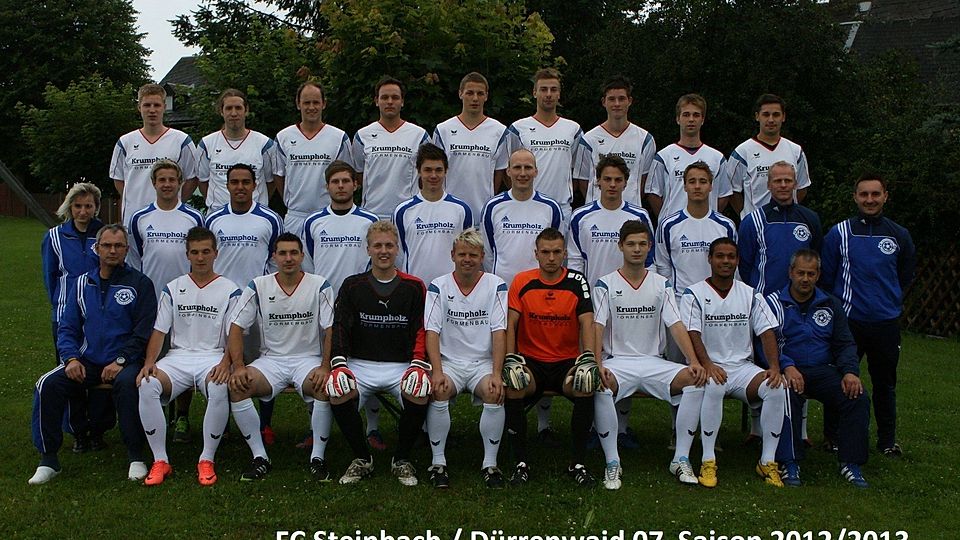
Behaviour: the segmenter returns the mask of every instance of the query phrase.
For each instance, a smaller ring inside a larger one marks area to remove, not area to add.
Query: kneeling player
[[[334,321],[332,370],[326,384],[326,391],[330,398],[334,416],[355,457],[340,480],[341,484],[356,483],[373,473],[373,462],[364,434],[359,409],[367,400],[376,399],[377,392],[390,392],[403,406],[399,424],[399,439],[391,468],[393,473],[404,486],[415,486],[418,482],[410,454],[426,417],[428,398],[432,390],[430,375],[431,367],[426,359],[423,320],[425,301],[425,287],[418,278],[398,271],[394,265],[399,251],[397,228],[390,222],[382,220],[372,224],[367,231],[367,249],[371,259],[371,270],[349,277],[343,283],[338,294]]]
[[[701,410],[701,433],[703,449],[700,483],[706,487],[715,487],[717,483],[715,448],[717,433],[722,421],[724,395],[731,395],[753,407],[761,407],[762,451],[756,471],[769,484],[779,487],[783,486],[775,459],[777,444],[782,427],[786,396],[782,383],[777,345],[773,330],[777,324],[764,299],[753,288],[734,278],[738,263],[737,244],[729,238],[721,237],[711,243],[708,253],[712,276],[690,286],[681,298],[681,320],[687,328],[696,354],[708,377]],[[766,371],[753,363],[753,334],[759,336],[770,367]]]
[[[190,263],[190,272],[175,279],[165,286],[160,295],[158,312],[153,332],[147,346],[145,361],[137,380],[139,391],[139,412],[148,443],[154,455],[154,462],[144,481],[144,485],[158,485],[173,472],[166,450],[166,425],[162,403],[171,402],[182,393],[198,387],[208,401],[203,424],[203,449],[197,467],[199,484],[206,486],[213,485],[217,480],[214,465],[214,457],[229,416],[227,383],[230,373],[230,359],[225,352],[229,315],[240,294],[236,284],[212,270],[218,252],[215,234],[206,228],[194,227],[188,231],[186,239],[186,256]],[[169,333],[171,337],[170,350],[165,357],[157,361],[165,338]]]
[[[277,239],[273,256],[279,272],[254,278],[244,289],[234,314],[229,336],[229,354],[234,367],[230,382],[231,410],[239,430],[251,449],[253,457],[250,469],[241,475],[241,482],[261,479],[272,469],[260,433],[260,420],[251,398],[256,397],[271,400],[291,384],[306,402],[314,402],[311,418],[311,428],[314,434],[310,465],[311,474],[319,481],[328,481],[330,477],[324,456],[331,425],[331,411],[322,387],[329,369],[329,357],[334,299],[330,283],[322,276],[306,273],[301,270],[304,255],[300,239],[291,233],[283,233]],[[243,363],[243,332],[254,324],[258,322],[261,336],[261,356],[246,367]]]
[[[507,287],[504,281],[494,274],[482,272],[482,263],[484,255],[482,238],[476,229],[467,229],[455,239],[451,254],[455,267],[454,271],[434,279],[428,288],[425,317],[426,325],[426,350],[432,365],[433,397],[427,415],[427,427],[433,455],[432,465],[428,470],[434,487],[449,487],[449,478],[446,467],[445,444],[450,427],[449,401],[462,391],[474,395],[474,403],[483,402],[479,428],[483,439],[484,455],[481,474],[488,487],[501,487],[503,483],[502,473],[497,467],[497,455],[504,425],[502,369],[505,351],[507,296]]]
[[[561,393],[573,402],[571,429],[573,453],[568,472],[579,486],[594,486],[595,480],[584,466],[586,445],[594,415],[594,392],[599,383],[599,372],[593,353],[593,311],[588,284],[583,274],[563,267],[566,251],[562,234],[556,228],[546,228],[536,237],[535,252],[539,267],[517,274],[510,287],[508,297],[507,354],[505,359],[504,380],[507,387],[506,400],[507,425],[517,463],[510,483],[522,484],[528,481],[530,470],[527,462],[525,404],[538,402],[545,391]]]
[[[677,416],[677,435],[675,455],[668,469],[683,483],[694,484],[698,482],[688,458],[689,452],[699,421],[706,375],[695,354],[685,327],[681,323],[672,288],[666,278],[646,270],[646,258],[652,244],[649,228],[639,220],[624,222],[620,229],[618,246],[623,256],[623,265],[617,270],[600,278],[594,288],[595,328],[599,354],[605,352],[609,355],[600,364],[600,373],[606,389],[596,394],[595,426],[606,458],[606,468],[602,485],[608,489],[620,489],[622,473],[615,434],[618,426],[617,413],[614,402],[627,398],[639,391],[679,406]],[[689,368],[665,359],[666,327],[689,362]]]

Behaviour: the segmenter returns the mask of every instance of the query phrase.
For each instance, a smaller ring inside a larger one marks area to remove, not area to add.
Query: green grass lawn
[[[864,473],[872,488],[856,491],[836,475],[834,456],[813,449],[803,469],[804,488],[778,489],[766,486],[752,471],[760,450],[741,446],[739,403],[727,402],[721,441],[719,486],[713,490],[680,485],[668,473],[669,407],[655,400],[636,400],[630,422],[642,441],[640,450],[623,450],[624,488],[616,492],[577,489],[564,475],[567,450],[546,450],[531,442],[534,480],[522,489],[486,490],[479,479],[481,449],[477,426],[480,411],[461,398],[454,408],[453,429],[448,447],[453,487],[441,493],[426,485],[403,489],[389,473],[389,453],[375,453],[376,476],[354,487],[313,483],[306,469],[309,453],[293,447],[309,426],[305,407],[294,394],[279,397],[274,425],[279,438],[269,450],[275,469],[263,483],[241,484],[237,478],[250,459],[247,447],[237,436],[223,443],[218,454],[219,483],[211,488],[199,488],[194,474],[200,443],[169,445],[176,475],[161,486],[149,489],[127,481],[125,455],[117,430],[108,433],[106,451],[78,456],[62,451],[63,473],[47,486],[31,487],[26,482],[38,463],[29,432],[33,386],[38,377],[53,366],[54,356],[49,327],[49,310],[40,277],[39,246],[44,230],[37,221],[0,218],[0,229],[8,243],[0,260],[0,397],[5,405],[0,423],[0,532],[3,537],[48,538],[140,537],[147,538],[277,538],[276,530],[333,531],[339,534],[415,535],[430,529],[443,540],[453,540],[458,528],[464,528],[459,540],[502,540],[469,535],[471,531],[520,535],[612,535],[623,528],[628,540],[638,531],[666,531],[665,538],[677,538],[684,529],[703,536],[739,535],[778,538],[772,531],[815,531],[810,539],[830,538],[816,532],[865,531],[908,531],[910,539],[960,538],[957,443],[960,376],[955,368],[960,347],[957,342],[906,335],[900,369],[900,439],[906,451],[902,460],[891,460],[872,452]],[[349,450],[335,427],[326,455],[338,475],[349,463]],[[558,398],[553,411],[554,423],[565,438],[570,406]],[[429,461],[429,450],[420,447],[414,457],[423,481]],[[381,424],[389,445],[395,445],[395,422],[384,414]],[[819,443],[820,407],[811,407],[811,435]],[[591,452],[589,466],[599,477],[603,461],[600,451]],[[200,426],[203,401],[197,398],[191,416],[193,426]],[[500,464],[512,464],[504,448]],[[695,443],[693,461],[700,462]]]

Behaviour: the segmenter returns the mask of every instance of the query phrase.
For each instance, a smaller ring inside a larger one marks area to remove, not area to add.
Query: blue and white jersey
[[[222,276],[218,276],[202,287],[198,286],[189,273],[176,278],[164,286],[158,299],[158,312],[153,329],[169,335],[171,346],[167,356],[189,356],[205,353],[224,353],[232,311],[242,292],[235,283]]]
[[[597,188],[595,168],[600,158],[605,155],[615,155],[621,157],[627,165],[630,173],[623,195],[624,200],[636,206],[642,206],[642,196],[641,189],[642,177],[649,174],[657,150],[654,138],[648,131],[630,122],[625,131],[618,136],[611,135],[601,124],[585,134],[583,138],[591,149],[589,167],[585,170],[591,174],[581,179],[589,180],[585,202],[590,203],[599,198],[599,192]]]
[[[536,182],[538,192],[558,202],[564,210],[564,216],[570,216],[572,201],[572,179],[592,179],[594,175],[590,170],[592,148],[583,138],[583,132],[578,123],[565,118],[558,118],[552,125],[548,126],[531,116],[516,121],[508,127],[508,156],[514,151],[523,147],[534,154],[538,171]]]
[[[496,275],[484,272],[468,295],[464,294],[452,272],[438,277],[431,282],[427,289],[424,319],[424,330],[439,334],[441,359],[445,362],[453,361],[469,363],[482,363],[492,367],[493,354],[492,333],[505,330],[507,322],[507,285]]]
[[[657,273],[665,277],[673,283],[678,297],[686,288],[712,275],[708,259],[709,245],[718,238],[726,237],[736,241],[737,235],[735,226],[732,220],[714,211],[710,211],[705,217],[698,219],[690,216],[685,209],[662,220],[656,235],[656,265]]]
[[[254,203],[246,213],[235,213],[229,204],[207,216],[206,225],[217,237],[219,253],[214,265],[214,271],[226,277],[235,283],[246,283],[255,278],[276,270],[271,256],[274,251],[276,239],[283,231],[281,220],[278,215],[267,207]]]
[[[397,260],[397,266],[407,273],[419,277],[425,284],[440,276],[453,271],[454,264],[450,255],[454,240],[465,230],[473,226],[473,217],[470,207],[463,201],[445,192],[438,201],[431,202],[418,195],[399,204],[393,213],[393,221],[398,229],[400,245],[400,254]]]
[[[560,205],[555,201],[535,191],[529,199],[522,201],[514,199],[511,190],[497,195],[486,204],[481,220],[485,251],[484,269],[495,274],[508,283],[512,282],[514,276],[518,273],[538,266],[534,253],[536,236],[545,228],[553,227],[565,232]]]
[[[663,358],[666,345],[666,329],[680,321],[680,316],[671,285],[663,276],[648,271],[639,286],[635,287],[616,270],[595,281],[593,298],[595,323],[603,327],[603,351],[606,356],[642,358],[658,357]]]
[[[275,151],[274,141],[267,136],[256,131],[250,130],[245,138],[238,141],[227,140],[223,132],[219,131],[209,134],[203,138],[198,146],[198,165],[199,181],[207,184],[207,193],[205,202],[208,208],[208,213],[216,212],[229,203],[230,197],[226,186],[227,172],[231,166],[240,163],[248,164],[255,170],[255,183],[254,200],[264,206],[268,206],[267,183],[273,182]]]
[[[389,131],[378,121],[361,128],[353,138],[353,162],[357,171],[363,174],[363,195],[362,206],[382,219],[389,219],[398,204],[416,194],[418,190],[416,164],[416,155],[421,145],[429,141],[429,136],[423,128],[410,122],[405,122],[394,131]]]
[[[68,220],[48,231],[42,240],[41,249],[43,280],[52,308],[52,321],[59,322],[67,303],[67,297],[74,289],[78,277],[92,270],[99,268],[99,258],[94,249],[97,231],[104,225],[97,219],[93,219],[84,233],[77,231],[72,220]]]
[[[772,199],[767,185],[769,167],[779,161],[785,161],[794,165],[796,172],[796,190],[807,188],[811,185],[806,157],[800,145],[781,137],[778,143],[772,146],[753,138],[744,141],[732,152],[726,164],[727,173],[733,192],[743,192],[744,205],[739,217],[743,218]]]
[[[186,255],[186,234],[191,228],[204,225],[201,213],[185,203],[181,203],[172,210],[162,210],[153,203],[133,214],[130,225],[130,245],[127,263],[142,272],[153,281],[157,298],[159,298],[165,284],[190,271],[190,265]]]
[[[780,206],[774,200],[753,212],[740,223],[738,244],[740,257],[739,268],[740,278],[764,295],[778,291],[789,283],[789,266],[792,255],[799,249],[807,249],[820,250],[822,233],[819,217],[811,210],[798,204]]]
[[[304,271],[325,276],[332,284],[334,297],[336,297],[344,280],[349,276],[367,271],[369,264],[369,256],[366,249],[366,234],[370,226],[379,219],[376,215],[354,204],[351,209],[341,214],[328,207],[308,217],[304,226],[304,243],[306,254],[303,265]]]
[[[274,174],[279,177],[283,177],[283,200],[287,210],[284,222],[285,230],[301,236],[303,221],[311,214],[319,211],[331,203],[326,184],[325,172],[332,161],[341,160],[352,164],[351,143],[346,133],[338,128],[325,123],[313,137],[307,137],[297,124],[285,128],[278,133],[276,139],[276,164]]]
[[[576,210],[572,215],[567,244],[568,256],[568,268],[584,273],[589,283],[594,284],[601,277],[614,271],[623,264],[623,256],[618,247],[620,227],[628,220],[641,220],[651,231],[650,239],[654,238],[654,228],[647,212],[642,208],[625,201],[616,210],[609,210],[603,207],[599,201],[595,201]],[[651,268],[654,264],[655,250],[651,241],[651,248],[648,254],[646,265]]]
[[[662,197],[663,205],[657,217],[659,223],[669,216],[686,208],[688,202],[684,186],[684,172],[690,164],[701,161],[707,164],[713,176],[712,188],[709,199],[711,210],[718,210],[718,199],[730,196],[732,191],[726,171],[726,160],[721,152],[705,144],[695,148],[689,148],[673,143],[660,150],[654,158],[646,186],[646,193]]]
[[[912,282],[915,275],[916,257],[914,244],[908,230],[883,216],[875,217],[860,216],[839,223],[830,229],[823,241],[821,285],[827,291],[841,299],[844,309],[851,320],[866,322],[886,321],[898,318],[902,312],[903,293]]]
[[[172,160],[180,166],[184,181],[197,177],[196,149],[190,136],[178,129],[168,128],[157,139],[151,142],[143,136],[142,131],[138,129],[121,136],[115,146],[111,160],[110,178],[123,183],[122,204],[122,224],[128,226],[134,213],[154,201],[156,196],[151,177],[151,169],[155,162],[164,159]]]
[[[494,195],[493,180],[495,171],[506,169],[509,157],[506,136],[506,126],[497,120],[488,117],[472,129],[468,128],[455,116],[437,125],[433,135],[433,143],[445,151],[449,162],[445,186],[446,191],[462,200],[468,204],[474,216],[480,216],[486,202]]]

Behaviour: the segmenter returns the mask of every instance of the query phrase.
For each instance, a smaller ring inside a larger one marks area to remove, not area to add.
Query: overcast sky
[[[146,34],[141,43],[152,51],[148,61],[151,72],[151,77],[156,81],[162,78],[176,63],[181,57],[197,53],[199,49],[186,47],[175,38],[172,33],[173,27],[169,21],[175,19],[178,15],[187,14],[195,10],[200,0],[133,0],[133,6],[138,12],[137,21],[138,31]],[[274,8],[267,7],[258,2],[248,2],[262,10],[274,13]]]

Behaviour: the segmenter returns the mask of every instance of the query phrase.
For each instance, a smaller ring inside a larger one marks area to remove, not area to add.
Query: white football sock
[[[504,407],[498,404],[484,404],[480,419],[479,425],[480,433],[483,439],[484,454],[482,466],[484,468],[496,466],[499,447],[503,434],[506,415]]]
[[[609,390],[604,390],[595,394],[594,421],[595,426],[605,457],[605,461],[608,463],[612,461],[620,461],[617,444],[617,413],[613,398],[613,393]]]
[[[229,417],[228,384],[218,384],[208,380],[207,385],[207,403],[202,425],[203,449],[199,459],[201,460],[215,461],[215,454],[218,448]]]
[[[700,412],[701,438],[703,450],[702,461],[716,460],[715,447],[719,429],[722,422],[723,410],[723,399],[726,392],[726,385],[719,385],[710,379],[704,388],[704,395]]]
[[[254,406],[252,399],[248,398],[238,402],[231,402],[230,407],[235,421],[242,436],[246,441],[251,451],[254,458],[259,457],[267,458],[267,454],[264,447],[261,433],[259,428],[260,424],[259,414]]]
[[[313,442],[311,454],[311,460],[315,458],[325,458],[325,451],[330,435],[333,417],[331,405],[328,401],[313,400],[312,404],[311,419],[311,427],[313,434]]]
[[[802,409],[801,435],[801,439],[805,440],[809,439],[808,432],[808,425],[807,421],[809,409],[809,400],[805,400]]]
[[[783,387],[773,389],[768,386],[767,382],[762,382],[758,389],[758,395],[763,401],[760,413],[760,423],[762,431],[762,448],[760,462],[764,464],[775,461],[776,450],[783,424],[786,401],[786,393]]]
[[[142,380],[139,390],[139,412],[148,443],[156,461],[169,461],[166,449],[166,421],[161,403],[162,384],[157,377]]]
[[[364,404],[364,408],[366,417],[366,433],[368,434],[375,430],[379,430],[379,414],[381,405],[378,398],[375,396],[370,396]]]
[[[615,404],[617,413],[618,425],[618,434],[626,433],[627,429],[629,426],[629,417],[631,409],[632,401],[631,397],[626,397]]]
[[[449,401],[432,401],[429,405],[426,417],[427,432],[429,437],[432,454],[432,465],[446,465],[445,450],[446,441],[450,430],[451,422],[449,412]]]
[[[552,397],[542,397],[536,405],[538,426],[537,428],[538,432],[551,428],[551,421],[550,417],[552,405]]]
[[[700,419],[702,405],[704,397],[704,388],[690,385],[683,388],[680,404],[677,408],[676,425],[677,425],[676,434],[675,452],[673,460],[677,461],[681,457],[689,457],[690,452]]]

